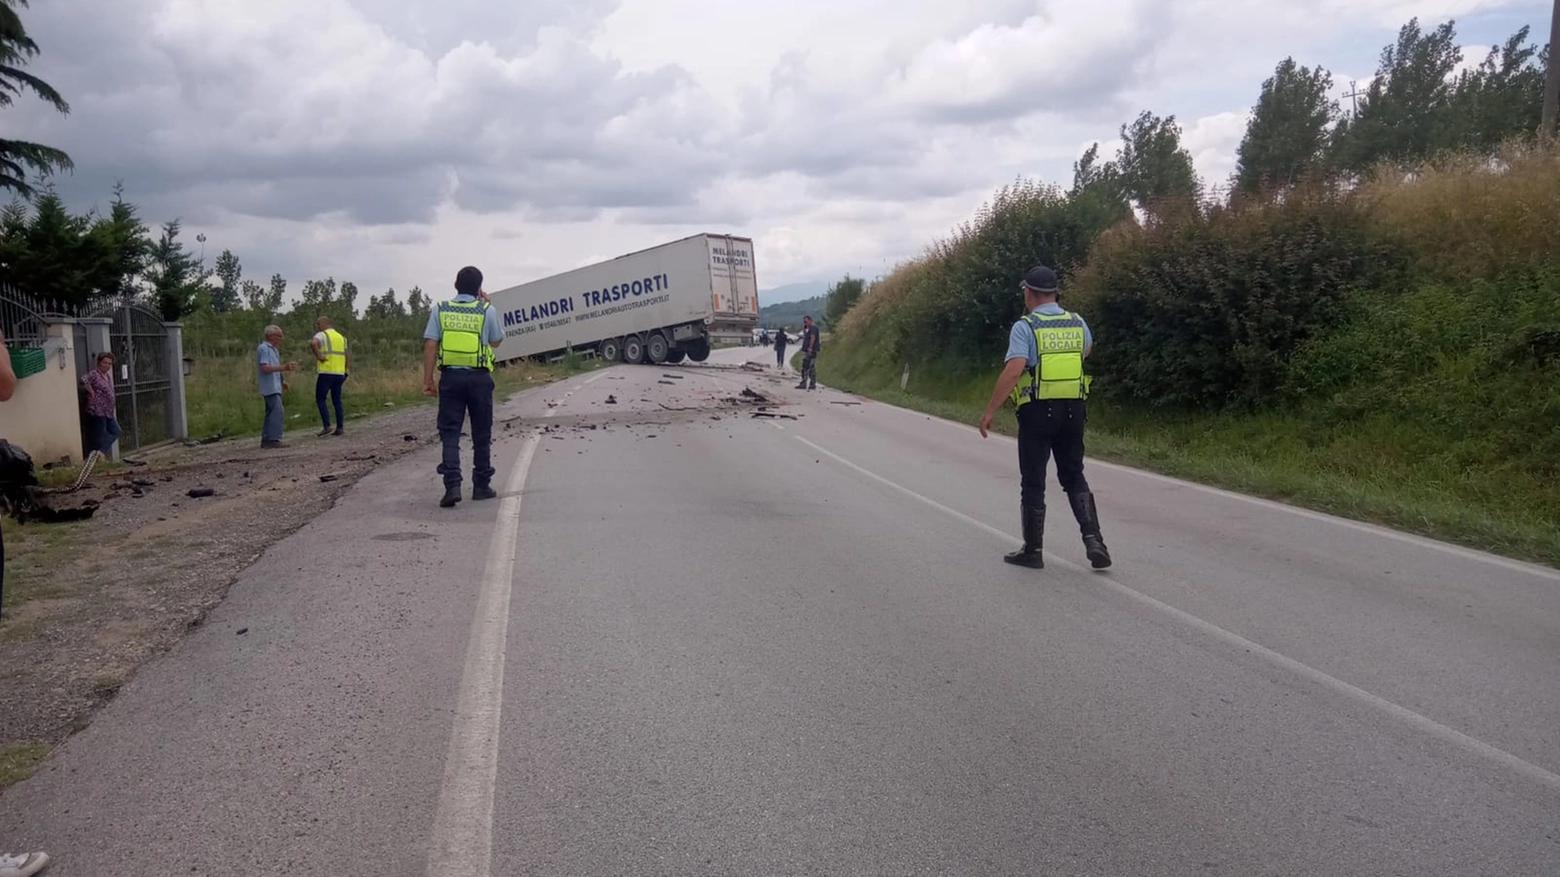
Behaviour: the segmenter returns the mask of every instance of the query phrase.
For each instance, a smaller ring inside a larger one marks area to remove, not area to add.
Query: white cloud
[[[50,0],[22,11],[44,54],[29,68],[64,91],[74,111],[66,118],[29,99],[5,110],[8,132],[68,148],[79,167],[60,187],[79,206],[104,202],[116,178],[154,223],[180,215],[190,238],[204,230],[211,251],[232,247],[250,275],[354,279],[367,293],[391,286],[444,292],[459,265],[478,263],[497,287],[700,230],[755,236],[761,285],[834,277],[846,270],[871,273],[918,252],[1018,175],[1069,183],[1072,163],[1086,145],[1099,140],[1103,159],[1115,153],[1118,127],[1144,109],[1177,116],[1200,174],[1211,184],[1225,181],[1259,84],[1285,54],[1340,70],[1369,70],[1402,21],[1480,11],[1483,31],[1462,33],[1472,64],[1524,20],[1540,21],[1548,6],[1528,0],[1198,0],[1176,5],[1146,0],[808,0],[763,4],[710,0],[530,0],[519,5],[470,0]]]

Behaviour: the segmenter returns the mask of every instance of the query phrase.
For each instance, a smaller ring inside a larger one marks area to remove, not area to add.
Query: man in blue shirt
[[[1087,556],[1094,568],[1108,567],[1112,562],[1102,537],[1094,499],[1083,473],[1086,382],[1082,364],[1092,350],[1093,335],[1083,318],[1062,308],[1057,302],[1060,287],[1054,270],[1038,265],[1027,273],[1022,284],[1027,314],[1011,328],[1005,366],[980,424],[980,434],[986,438],[997,409],[1011,397],[1017,406],[1019,464],[1021,475],[1021,516],[1024,541],[1022,549],[1005,556],[1007,563],[1043,569],[1042,543],[1045,515],[1045,476],[1048,459],[1055,454],[1058,478],[1079,524]]]
[[[446,492],[439,505],[449,509],[462,499],[459,439],[466,416],[470,414],[473,449],[473,500],[492,499],[497,493],[489,486],[495,471],[490,460],[494,383],[492,375],[493,349],[505,339],[500,318],[487,293],[482,290],[483,275],[476,267],[468,266],[459,270],[455,281],[456,297],[433,308],[425,330],[424,393],[439,398],[437,421],[443,447],[443,458],[437,470],[443,477]],[[440,372],[436,387],[434,374],[436,364]]]
[[[290,388],[282,374],[296,370],[296,362],[282,363],[279,352],[279,346],[283,339],[283,332],[277,325],[269,325],[264,330],[265,339],[257,348],[258,390],[265,404],[261,447],[267,449],[286,447],[282,439],[285,423],[282,393]]]

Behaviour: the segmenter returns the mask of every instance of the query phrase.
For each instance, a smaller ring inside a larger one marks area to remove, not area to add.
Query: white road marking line
[[[1149,479],[1321,522],[1329,523],[1353,530],[1487,564],[1553,581],[1560,582],[1560,571],[1384,527],[1193,482],[1132,467],[1088,457],[1087,464]],[[979,436],[976,428],[960,422],[925,414],[883,402],[876,402],[878,407],[924,420],[931,420],[961,431]],[[991,437],[1016,444],[1016,438],[992,433]]]
[[[525,440],[510,475],[500,502],[472,627],[432,837],[432,847],[426,873],[432,877],[490,877],[493,820],[508,619],[521,506],[521,492],[540,437],[535,433]]]
[[[583,385],[588,385],[593,383],[605,377],[605,372],[596,375],[587,379],[583,383]]]
[[[1509,769],[1554,791],[1560,791],[1560,776],[1514,755],[1258,644],[1228,630],[1070,562],[1055,557],[1057,565],[1081,573],[1089,573],[1092,582],[1159,611],[1227,644],[1246,650],[1272,664],[1301,676],[1331,691],[1376,709],[1424,733]],[[814,450],[862,474],[977,528],[1011,542],[1015,537],[868,470],[800,436],[794,437]],[[1046,551],[1048,565],[1054,556]]]

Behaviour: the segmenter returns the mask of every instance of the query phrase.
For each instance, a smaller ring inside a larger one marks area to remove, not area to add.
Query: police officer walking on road
[[[1095,569],[1111,566],[1111,559],[1102,537],[1094,499],[1083,473],[1084,441],[1088,381],[1083,372],[1084,360],[1092,350],[1092,333],[1083,318],[1062,308],[1057,302],[1060,287],[1054,270],[1038,265],[1027,272],[1021,285],[1027,312],[1011,329],[1005,368],[997,380],[994,393],[980,422],[980,434],[986,438],[994,416],[1005,399],[1012,398],[1017,410],[1023,548],[1005,556],[1005,562],[1038,569],[1043,568],[1042,543],[1046,509],[1044,495],[1047,459],[1054,454],[1059,482],[1066,493],[1080,528],[1088,559]]]
[[[443,459],[437,470],[443,477],[445,492],[439,506],[450,509],[461,500],[460,438],[466,415],[470,415],[473,446],[473,500],[491,499],[497,495],[489,484],[495,472],[490,459],[494,387],[492,373],[495,349],[504,337],[498,314],[482,287],[483,275],[476,267],[468,266],[459,270],[455,282],[457,294],[452,300],[441,302],[432,312],[425,330],[424,393],[439,398],[437,422],[443,448]],[[434,374],[435,364],[440,371],[436,390]]]

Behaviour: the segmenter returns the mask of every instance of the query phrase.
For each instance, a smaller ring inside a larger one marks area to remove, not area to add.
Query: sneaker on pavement
[[[44,868],[49,862],[49,857],[44,851],[24,854],[0,854],[0,877],[30,877]]]

